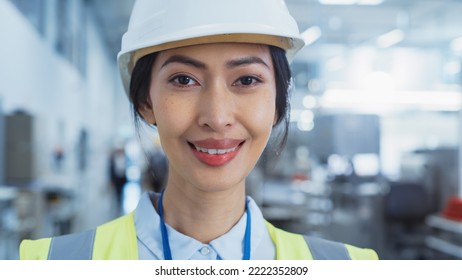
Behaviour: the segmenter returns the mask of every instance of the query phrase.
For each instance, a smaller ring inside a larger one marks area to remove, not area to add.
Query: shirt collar
[[[143,243],[157,259],[164,259],[163,255],[162,240],[160,229],[160,217],[153,206],[152,202],[158,199],[159,195],[151,192],[143,194],[136,209],[134,214],[136,231],[139,241]],[[234,227],[229,231],[223,235],[211,241],[209,245],[217,252],[221,259],[234,260],[242,259],[243,253],[243,240],[246,224],[246,212]],[[191,259],[192,256],[205,245],[198,241],[175,230],[166,224],[169,238],[173,259]],[[261,242],[266,228],[263,217],[256,203],[248,196],[249,201],[248,205],[251,215],[251,257]],[[241,246],[236,246],[236,242],[240,242]]]
[[[244,240],[245,229],[246,229],[247,212],[245,212],[236,225],[230,229],[227,233],[211,241],[210,244],[217,252],[221,259],[228,260],[239,260],[243,258]],[[266,230],[262,214],[254,201],[249,197],[247,197],[251,218],[251,259],[255,254],[256,250],[262,240],[263,230]],[[236,246],[236,240],[240,241],[241,246]]]

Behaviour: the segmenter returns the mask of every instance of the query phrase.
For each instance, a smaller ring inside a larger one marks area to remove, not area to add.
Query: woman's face
[[[272,59],[268,47],[255,44],[220,43],[185,47],[159,52],[153,67],[149,94],[151,105],[142,112],[146,120],[157,124],[162,145],[169,160],[169,186],[190,187],[204,191],[215,191],[224,190],[239,186],[243,187],[245,178],[254,167],[268,141],[276,116],[275,104],[276,90]]]

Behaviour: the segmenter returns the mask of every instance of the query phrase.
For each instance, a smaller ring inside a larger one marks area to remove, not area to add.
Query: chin
[[[204,176],[203,179],[195,184],[197,188],[204,192],[215,192],[228,191],[234,189],[245,188],[245,177],[240,177],[235,179],[223,180],[223,178],[217,178],[215,181],[214,179],[210,177]]]

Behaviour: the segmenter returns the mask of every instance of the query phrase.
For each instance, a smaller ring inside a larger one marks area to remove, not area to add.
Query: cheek
[[[271,132],[273,126],[276,113],[275,102],[275,94],[273,93],[265,96],[265,98],[257,100],[256,102],[245,102],[246,109],[245,110],[248,114],[247,119],[249,123],[252,127],[252,131],[256,134],[260,134],[269,135]]]
[[[151,95],[153,102],[153,108],[154,114],[156,118],[157,124],[157,128],[161,137],[166,138],[174,136],[178,136],[178,134],[182,134],[191,124],[192,117],[191,106],[190,102],[186,99],[173,98],[167,94],[159,94],[154,93]]]
[[[163,127],[168,127],[171,125],[169,122],[174,119],[171,115],[173,110],[170,109],[173,105],[171,100],[162,95],[160,90],[154,87],[155,88],[151,88],[150,95],[153,110],[157,125],[157,129],[160,131],[163,130]]]
[[[181,116],[175,116],[175,112],[178,112],[178,110],[174,109],[175,105],[174,102],[166,98],[160,97],[156,97],[158,98],[153,98],[153,110],[156,117],[158,129],[161,130],[165,127],[174,129],[176,124],[181,120]]]

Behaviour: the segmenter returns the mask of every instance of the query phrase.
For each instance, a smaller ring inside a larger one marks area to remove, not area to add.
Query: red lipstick
[[[189,142],[193,153],[199,161],[207,165],[215,167],[223,166],[235,158],[245,140],[233,139],[217,139],[209,138],[203,140],[193,141]]]

